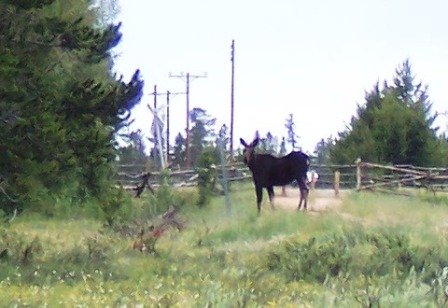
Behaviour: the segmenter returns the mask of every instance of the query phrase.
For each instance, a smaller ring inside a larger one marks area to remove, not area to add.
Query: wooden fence
[[[118,172],[116,176],[116,181],[125,188],[133,188],[141,182],[142,176],[148,172],[145,165],[118,165]],[[173,185],[178,187],[187,186],[193,186],[197,185],[198,171],[194,169],[190,170],[175,170],[170,170],[169,175],[170,181]],[[248,169],[243,167],[242,165],[237,164],[226,166],[228,181],[238,181],[250,179],[251,175]],[[149,181],[149,185],[156,186],[161,182],[161,173],[157,171],[151,172],[151,176]],[[211,168],[216,168],[216,171],[219,178],[222,177],[222,170],[220,166],[211,166]]]
[[[408,195],[410,193],[404,188],[424,188],[433,192],[440,191],[448,191],[448,168],[432,168],[418,167],[410,165],[401,165],[389,166],[365,162],[358,159],[357,164],[357,179],[356,190],[363,190],[378,191],[391,193]]]
[[[316,171],[319,177],[315,185],[316,188],[323,189],[332,189],[336,186],[342,189],[356,188],[356,165],[316,165],[312,164],[309,169]],[[142,176],[148,172],[144,165],[119,165],[116,180],[119,184],[126,188],[133,188],[142,182]],[[193,186],[197,184],[197,180],[198,174],[197,170],[171,170],[169,174],[171,184],[178,187],[185,186]],[[226,170],[228,181],[249,181],[252,177],[250,170],[242,163],[235,164],[226,166]],[[149,182],[150,186],[157,186],[160,182],[160,172],[151,172],[151,176]],[[211,166],[216,169],[217,180],[218,184],[222,178],[222,170],[221,166]],[[335,185],[335,180],[339,183]]]
[[[310,169],[316,171],[319,177],[314,186],[318,189],[335,189],[336,195],[340,189],[349,189],[390,192],[401,194],[408,194],[398,188],[424,188],[434,191],[448,191],[448,168],[429,168],[417,167],[409,165],[402,165],[390,166],[364,162],[359,159],[352,165],[323,165],[311,164]],[[132,189],[142,182],[142,176],[148,172],[145,165],[136,165],[119,165],[116,180],[119,184],[128,189]],[[179,187],[186,186],[197,186],[198,170],[171,170],[169,174],[170,182],[173,186]],[[226,170],[228,181],[249,181],[251,178],[251,172],[244,164],[240,163],[226,166]],[[151,176],[149,180],[149,185],[157,187],[161,181],[160,172],[151,172]],[[222,170],[221,166],[210,166],[216,169],[217,179],[218,184],[222,177]]]

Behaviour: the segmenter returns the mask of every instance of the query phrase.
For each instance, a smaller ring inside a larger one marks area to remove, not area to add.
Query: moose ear
[[[256,137],[251,144],[252,147],[256,147],[257,146],[259,142],[259,139],[260,138]]]
[[[244,147],[248,147],[247,143],[241,138],[240,137],[240,142]]]

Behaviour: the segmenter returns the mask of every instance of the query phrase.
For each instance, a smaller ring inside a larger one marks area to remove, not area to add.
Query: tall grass
[[[215,196],[208,205],[199,209],[197,205],[197,193],[191,190],[159,192],[161,198],[145,195],[114,213],[131,221],[139,217],[150,220],[158,215],[150,205],[166,206],[161,197],[179,207],[179,217],[185,225],[185,230],[168,229],[158,241],[155,254],[148,254],[132,249],[134,237],[124,236],[104,226],[104,220],[84,218],[70,219],[51,219],[33,215],[21,216],[10,225],[1,225],[0,253],[6,248],[8,252],[0,256],[0,306],[136,306],[232,306],[346,306],[443,306],[445,289],[448,285],[447,261],[448,207],[433,204],[422,198],[417,200],[372,194],[349,194],[343,197],[342,206],[334,211],[323,212],[318,215],[296,211],[270,210],[267,201],[258,217],[252,184],[232,185],[231,202],[231,214],[227,214],[223,196]],[[32,253],[25,258],[25,251],[29,246]]]
[[[447,217],[448,207],[442,206],[434,202],[430,196],[423,198],[411,198],[386,195],[361,193],[362,194],[353,194],[351,198],[347,199],[341,212],[349,214],[365,226],[370,228],[385,229],[390,229],[392,233],[395,230],[405,232],[416,243],[423,246],[437,244],[441,245],[442,247],[447,245],[448,238],[444,235],[448,235],[448,219]]]

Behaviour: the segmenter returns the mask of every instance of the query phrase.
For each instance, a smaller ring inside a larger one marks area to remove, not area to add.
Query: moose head
[[[244,139],[240,138],[240,142],[244,147],[243,153],[244,159],[244,163],[247,165],[249,165],[252,161],[254,157],[254,154],[255,148],[258,144],[259,142],[259,138],[257,137],[249,144],[247,144]]]

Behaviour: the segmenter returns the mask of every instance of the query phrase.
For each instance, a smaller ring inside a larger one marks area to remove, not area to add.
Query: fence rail
[[[384,165],[366,162],[357,159],[356,164],[339,165],[325,164],[311,164],[310,169],[316,171],[318,175],[318,181],[314,184],[315,188],[324,189],[335,189],[337,194],[338,189],[351,189],[377,191],[385,191],[398,193],[397,188],[404,187],[411,187],[426,188],[432,191],[448,191],[448,168],[428,168],[409,165]],[[143,164],[127,165],[119,165],[116,175],[116,181],[124,187],[130,189],[134,188],[141,182],[142,176],[148,172]],[[169,175],[170,183],[174,186],[180,187],[185,186],[197,186],[198,170],[170,170]],[[240,163],[224,166],[228,181],[246,181],[251,179],[251,172],[244,164]],[[161,180],[161,176],[160,172],[151,172],[151,176],[148,183],[153,186],[157,186]],[[217,183],[222,179],[223,169],[219,166],[210,166],[216,169]]]
[[[357,190],[374,190],[384,192],[403,194],[403,191],[398,190],[401,188],[425,188],[433,192],[440,191],[448,191],[448,168],[425,167],[421,167],[409,165],[400,165],[390,166],[358,161],[357,162]]]
[[[356,188],[356,165],[320,165],[312,164],[309,169],[318,172],[319,179],[316,184],[316,188],[321,188],[332,189],[335,185],[335,172],[339,171],[339,177],[338,184],[340,188]],[[119,165],[116,175],[116,182],[126,188],[133,188],[141,182],[142,176],[148,172],[144,164],[138,164],[132,165],[129,164],[125,165]],[[175,186],[193,186],[197,184],[198,170],[170,170],[169,175],[171,184]],[[250,169],[241,163],[224,166],[227,177],[227,180],[231,182],[251,180],[252,176]],[[160,171],[151,172],[151,176],[149,182],[150,185],[156,186],[160,183],[161,177]],[[218,166],[211,166],[216,169],[217,179],[218,184],[222,178],[223,172],[222,168]]]

